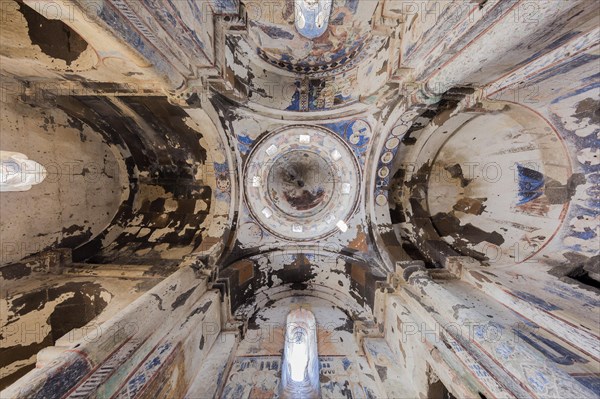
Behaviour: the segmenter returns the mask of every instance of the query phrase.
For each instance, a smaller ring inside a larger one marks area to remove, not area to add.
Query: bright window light
[[[300,382],[304,381],[309,359],[307,338],[306,331],[301,328],[296,328],[293,333],[288,360],[291,368],[291,377],[293,381]]]

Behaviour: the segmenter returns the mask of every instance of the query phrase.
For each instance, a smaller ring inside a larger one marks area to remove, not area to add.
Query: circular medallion
[[[376,196],[376,202],[379,206],[383,206],[387,205],[387,198],[384,194],[380,194]]]
[[[378,170],[378,176],[383,179],[387,177],[389,174],[389,168],[386,166],[384,166]]]
[[[402,136],[408,131],[409,127],[410,126],[399,124],[401,125],[396,125],[393,129],[392,127],[391,135],[397,137]]]
[[[360,190],[360,170],[354,155],[345,142],[334,133],[323,128],[312,126],[290,126],[272,133],[258,142],[249,157],[244,170],[245,197],[250,211],[257,221],[273,234],[286,239],[305,241],[323,237],[339,230],[345,231],[347,226],[346,222],[355,210]]]
[[[420,113],[415,111],[409,111],[402,114],[403,115],[399,118],[403,121],[406,122],[412,121],[415,118],[420,115]]]
[[[391,151],[386,151],[381,157],[381,162],[385,164],[386,164],[390,163],[393,159],[394,155]]]
[[[386,147],[388,150],[392,150],[399,146],[400,141],[397,137],[393,137],[386,142]]]

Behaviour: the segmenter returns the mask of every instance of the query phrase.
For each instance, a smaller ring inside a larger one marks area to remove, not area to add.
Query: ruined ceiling
[[[321,36],[307,39],[295,27],[294,1],[183,0],[174,2],[157,0],[55,1],[8,1],[3,9],[0,52],[3,93],[1,150],[17,151],[45,165],[50,177],[27,192],[2,194],[2,280],[15,282],[60,263],[85,269],[106,266],[159,279],[170,275],[184,263],[202,271],[226,300],[231,320],[247,324],[257,310],[302,294],[333,304],[370,332],[384,327],[378,324],[376,293],[385,291],[392,272],[408,282],[411,275],[430,268],[457,277],[470,266],[510,271],[532,266],[536,272],[594,290],[598,288],[600,149],[598,76],[598,5],[585,1],[518,2],[510,0],[420,2],[349,0],[333,0],[327,28]],[[5,363],[10,367],[33,356],[40,343]],[[100,287],[86,285],[97,297],[102,295]],[[24,315],[13,312],[8,321],[13,322]]]

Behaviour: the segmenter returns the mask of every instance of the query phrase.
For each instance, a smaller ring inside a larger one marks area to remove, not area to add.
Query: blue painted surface
[[[526,334],[518,329],[513,330],[517,336],[544,355],[548,359],[558,364],[565,365],[572,365],[575,363],[587,363],[588,361],[579,356],[556,342],[539,335],[532,332]]]
[[[504,360],[508,360],[514,352],[514,348],[510,346],[505,342],[501,342],[496,348],[496,353]]]
[[[348,369],[350,366],[351,365],[351,361],[346,358],[343,358],[342,361],[342,363],[344,370],[348,370]]]
[[[589,389],[597,395],[600,396],[600,375],[596,374],[591,374],[587,375],[577,375],[573,378]]]
[[[239,150],[241,154],[246,154],[250,152],[252,145],[254,142],[254,140],[247,136],[242,134],[240,134],[236,136],[238,143],[237,142],[238,150]]]
[[[61,398],[87,374],[91,371],[91,366],[84,358],[78,358],[72,363],[66,366],[58,373],[49,376],[36,394],[36,398],[43,398],[56,399]]]
[[[239,11],[239,1],[235,0],[212,0],[212,6],[213,4],[215,14],[232,14],[237,15]]]
[[[544,285],[544,291],[563,299],[572,301],[575,300],[590,311],[597,312],[600,307],[600,300],[597,296],[593,296],[581,291],[575,289],[569,285],[558,282],[553,282]]]
[[[542,393],[546,391],[546,387],[550,382],[544,374],[540,371],[536,371],[532,376],[528,377],[528,381],[530,385],[534,388],[534,390],[540,393]]]
[[[590,186],[572,202],[566,219],[567,221],[585,218],[592,220],[597,219],[600,215],[600,164],[594,165],[574,159],[574,172],[583,173],[587,182]],[[570,242],[566,245],[566,249],[590,256],[600,254],[600,248],[597,230],[590,227],[584,227],[582,231],[571,223],[566,223],[563,238],[570,238]],[[568,144],[572,155],[575,159],[580,151],[600,148],[600,138],[598,130],[584,137],[578,135],[576,131],[567,129],[561,116],[551,113],[550,118],[553,124],[558,127],[559,132]],[[582,79],[587,85],[568,92],[553,99],[550,103],[557,108],[564,104],[571,104],[570,107],[575,113],[576,107],[574,99],[584,97],[598,100],[598,91],[600,83],[589,78]],[[579,58],[578,65],[583,61],[597,63],[598,57]],[[586,249],[581,243],[593,243]],[[596,72],[593,76],[600,76]],[[583,127],[585,122],[580,123]]]
[[[595,82],[587,86],[580,88],[577,89],[567,94],[559,96],[551,101],[551,104],[556,104],[561,102],[564,100],[592,90],[600,88],[600,82]],[[562,126],[562,124],[557,124],[557,126]],[[594,95],[595,96],[596,95],[592,93],[592,95]]]
[[[332,4],[332,0],[317,0],[317,6],[312,7],[308,5],[306,1],[302,0],[298,0],[294,1],[296,14],[295,23],[296,28],[301,35],[309,39],[314,39],[320,37],[327,29],[331,12]],[[298,14],[303,15],[304,24],[301,23]],[[319,15],[322,20],[320,25],[318,22]]]
[[[517,205],[522,205],[538,198],[543,194],[545,180],[543,174],[537,171],[525,167],[517,163],[518,181],[519,190],[518,193],[518,201]]]
[[[297,89],[295,91],[292,97],[291,104],[285,109],[288,111],[299,111],[300,109],[300,93],[299,82],[296,82]]]
[[[548,53],[566,44],[571,40],[579,35],[583,32],[575,30],[567,33],[561,37],[553,41],[548,45],[542,49],[538,51],[529,57],[515,65],[515,67],[520,67],[527,64]]]
[[[559,307],[553,304],[549,303],[542,299],[532,294],[521,291],[513,291],[519,298],[524,300],[544,310],[549,311],[561,310]]]

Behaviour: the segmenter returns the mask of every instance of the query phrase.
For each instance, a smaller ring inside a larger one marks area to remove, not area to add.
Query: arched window
[[[292,333],[289,354],[289,362],[291,379],[296,382],[300,382],[304,381],[306,375],[306,371],[308,367],[309,353],[308,339],[306,331],[301,327],[296,327]]]
[[[309,311],[305,309],[296,309],[289,313],[286,320],[286,333],[284,347],[282,374],[282,398],[318,398],[320,390],[319,381],[319,366],[317,342],[316,325],[314,315]]]
[[[30,159],[22,153],[6,151],[0,151],[0,192],[13,191],[27,191],[34,185],[41,183],[46,177],[47,173],[45,168],[40,164]]]

